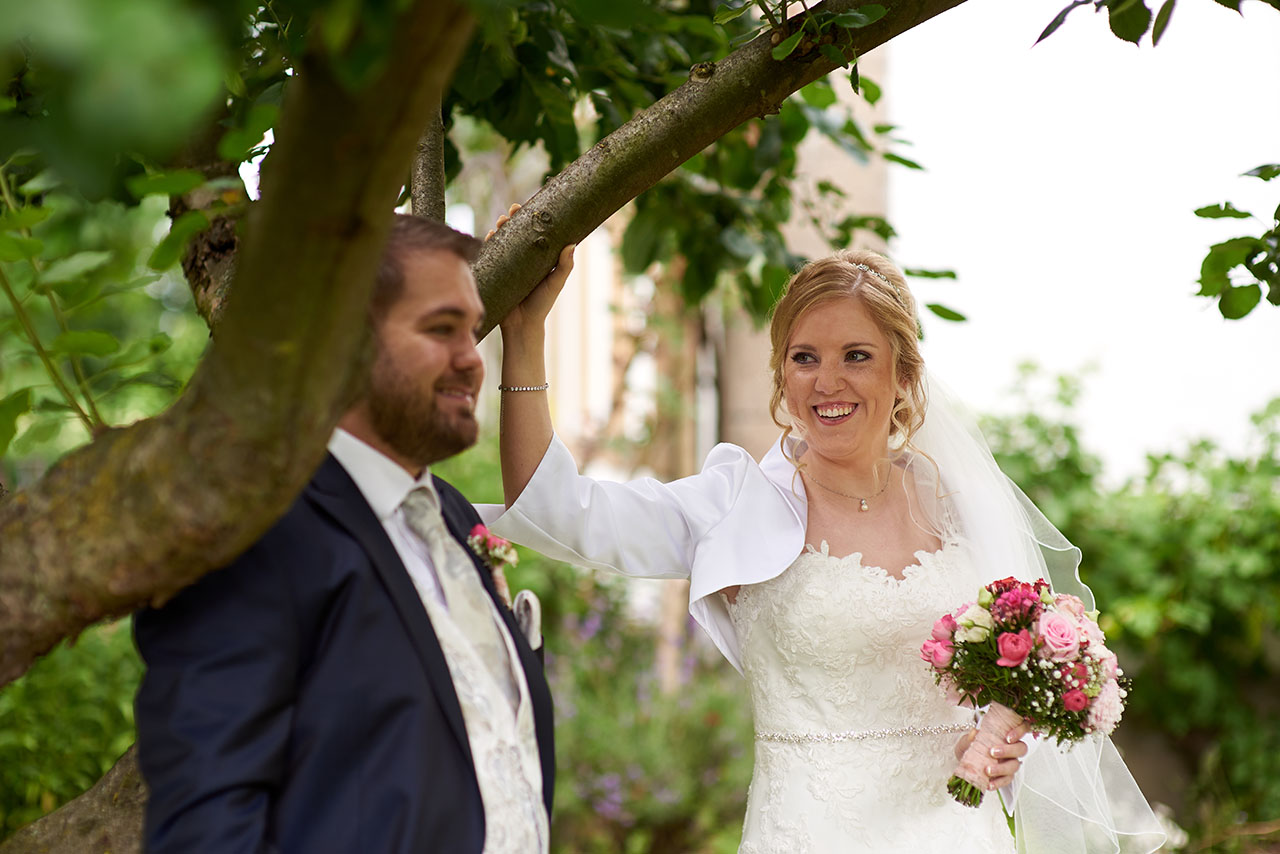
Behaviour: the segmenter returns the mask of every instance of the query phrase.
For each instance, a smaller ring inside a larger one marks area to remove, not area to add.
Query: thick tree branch
[[[443,222],[445,218],[445,209],[444,128],[440,105],[436,104],[418,143],[411,174],[411,186],[412,212],[416,215]]]
[[[686,83],[645,110],[582,155],[540,190],[484,247],[474,269],[487,310],[486,333],[532,290],[554,263],[561,246],[581,240],[618,209],[727,132],[748,119],[774,113],[789,95],[838,67],[815,49],[780,61],[772,59],[769,33],[765,33],[718,62],[697,64]],[[859,56],[960,3],[964,0],[908,0],[891,4],[888,14],[871,26],[851,31],[851,46]],[[813,7],[814,14],[843,11],[861,6],[864,0],[828,0]]]
[[[41,819],[28,825],[0,844],[0,854],[109,854],[131,854],[142,850],[142,825],[147,789],[137,765],[136,747],[131,747],[96,784],[83,794]]]
[[[418,0],[401,16],[384,70],[364,91],[351,92],[337,82],[323,56],[305,56],[286,98],[273,152],[263,167],[261,201],[252,208],[237,263],[236,282],[215,342],[183,397],[164,415],[107,433],[59,462],[38,482],[0,505],[0,686],[22,674],[39,654],[98,620],[127,613],[147,601],[162,600],[211,569],[225,564],[255,540],[287,507],[323,456],[325,441],[363,376],[364,315],[374,268],[418,136],[469,38],[473,19],[461,5],[440,0]]]

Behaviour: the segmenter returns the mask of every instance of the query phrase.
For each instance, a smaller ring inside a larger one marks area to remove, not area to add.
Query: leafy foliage
[[[107,427],[153,414],[168,404],[190,375],[208,337],[202,322],[193,314],[185,284],[153,274],[139,263],[162,220],[164,200],[156,196],[131,207],[112,200],[88,201],[47,172],[25,179],[29,165],[0,164],[0,290],[0,387],[6,395],[0,403],[0,452],[10,451],[10,477],[18,477],[17,461],[30,458],[24,467],[39,467],[38,451],[45,461]]]
[[[1248,314],[1262,299],[1264,284],[1267,289],[1266,299],[1273,305],[1280,305],[1280,205],[1272,216],[1271,227],[1258,237],[1246,236],[1233,238],[1213,245],[1202,263],[1199,295],[1217,299],[1221,314],[1228,319],[1237,319]],[[1251,219],[1254,214],[1236,209],[1230,202],[1198,208],[1194,214],[1206,218]],[[1280,174],[1280,165],[1266,164],[1249,171],[1244,175],[1268,181]]]

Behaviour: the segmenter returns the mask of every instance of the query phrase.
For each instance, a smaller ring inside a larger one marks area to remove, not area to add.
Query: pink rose
[[[937,669],[943,669],[951,662],[953,655],[953,644],[949,641],[931,639],[925,641],[921,648],[921,658],[930,663]]]
[[[1057,594],[1054,598],[1054,606],[1059,609],[1069,614],[1078,620],[1085,616],[1086,610],[1082,601],[1078,597],[1067,594]]]
[[[935,622],[932,629],[932,638],[938,641],[951,641],[957,628],[957,624],[954,618],[949,614],[945,614]]]
[[[1052,660],[1059,661],[1069,660],[1075,657],[1079,649],[1080,633],[1076,624],[1068,617],[1056,612],[1047,612],[1041,616],[1038,627],[1038,634],[1044,642],[1044,655]]]
[[[1007,632],[1000,634],[997,639],[997,645],[1000,656],[996,663],[1001,666],[1008,667],[1016,667],[1024,661],[1032,649],[1033,643],[1029,632],[1025,629],[1017,633]]]
[[[471,530],[469,536],[474,537],[483,537],[488,534],[488,529],[483,523],[477,523]]]
[[[1088,705],[1088,699],[1084,692],[1078,689],[1073,689],[1063,694],[1063,701],[1064,707],[1070,711],[1076,712],[1084,710]]]

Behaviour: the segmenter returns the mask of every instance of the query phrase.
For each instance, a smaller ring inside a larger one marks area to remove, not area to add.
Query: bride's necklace
[[[887,488],[891,479],[890,477],[886,477],[884,484],[873,494],[866,497],[859,497],[828,486],[818,480],[809,472],[805,472],[805,476],[816,485],[827,491],[860,502],[859,508],[860,512],[865,512],[869,510],[868,501],[879,497]]]

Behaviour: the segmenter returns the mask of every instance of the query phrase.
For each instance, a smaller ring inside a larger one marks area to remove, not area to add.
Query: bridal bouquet
[[[1105,645],[1105,638],[1097,622],[1097,612],[1088,612],[1079,597],[1053,593],[1043,578],[1032,584],[1006,578],[981,588],[976,602],[968,603],[936,620],[930,638],[923,643],[920,656],[930,664],[937,682],[961,703],[990,706],[977,735],[948,783],[948,790],[958,802],[974,807],[980,804],[990,750],[1021,717],[1027,719],[1036,734],[1055,738],[1059,743],[1077,741],[1092,733],[1109,734],[1121,719],[1126,691],[1116,657]]]

